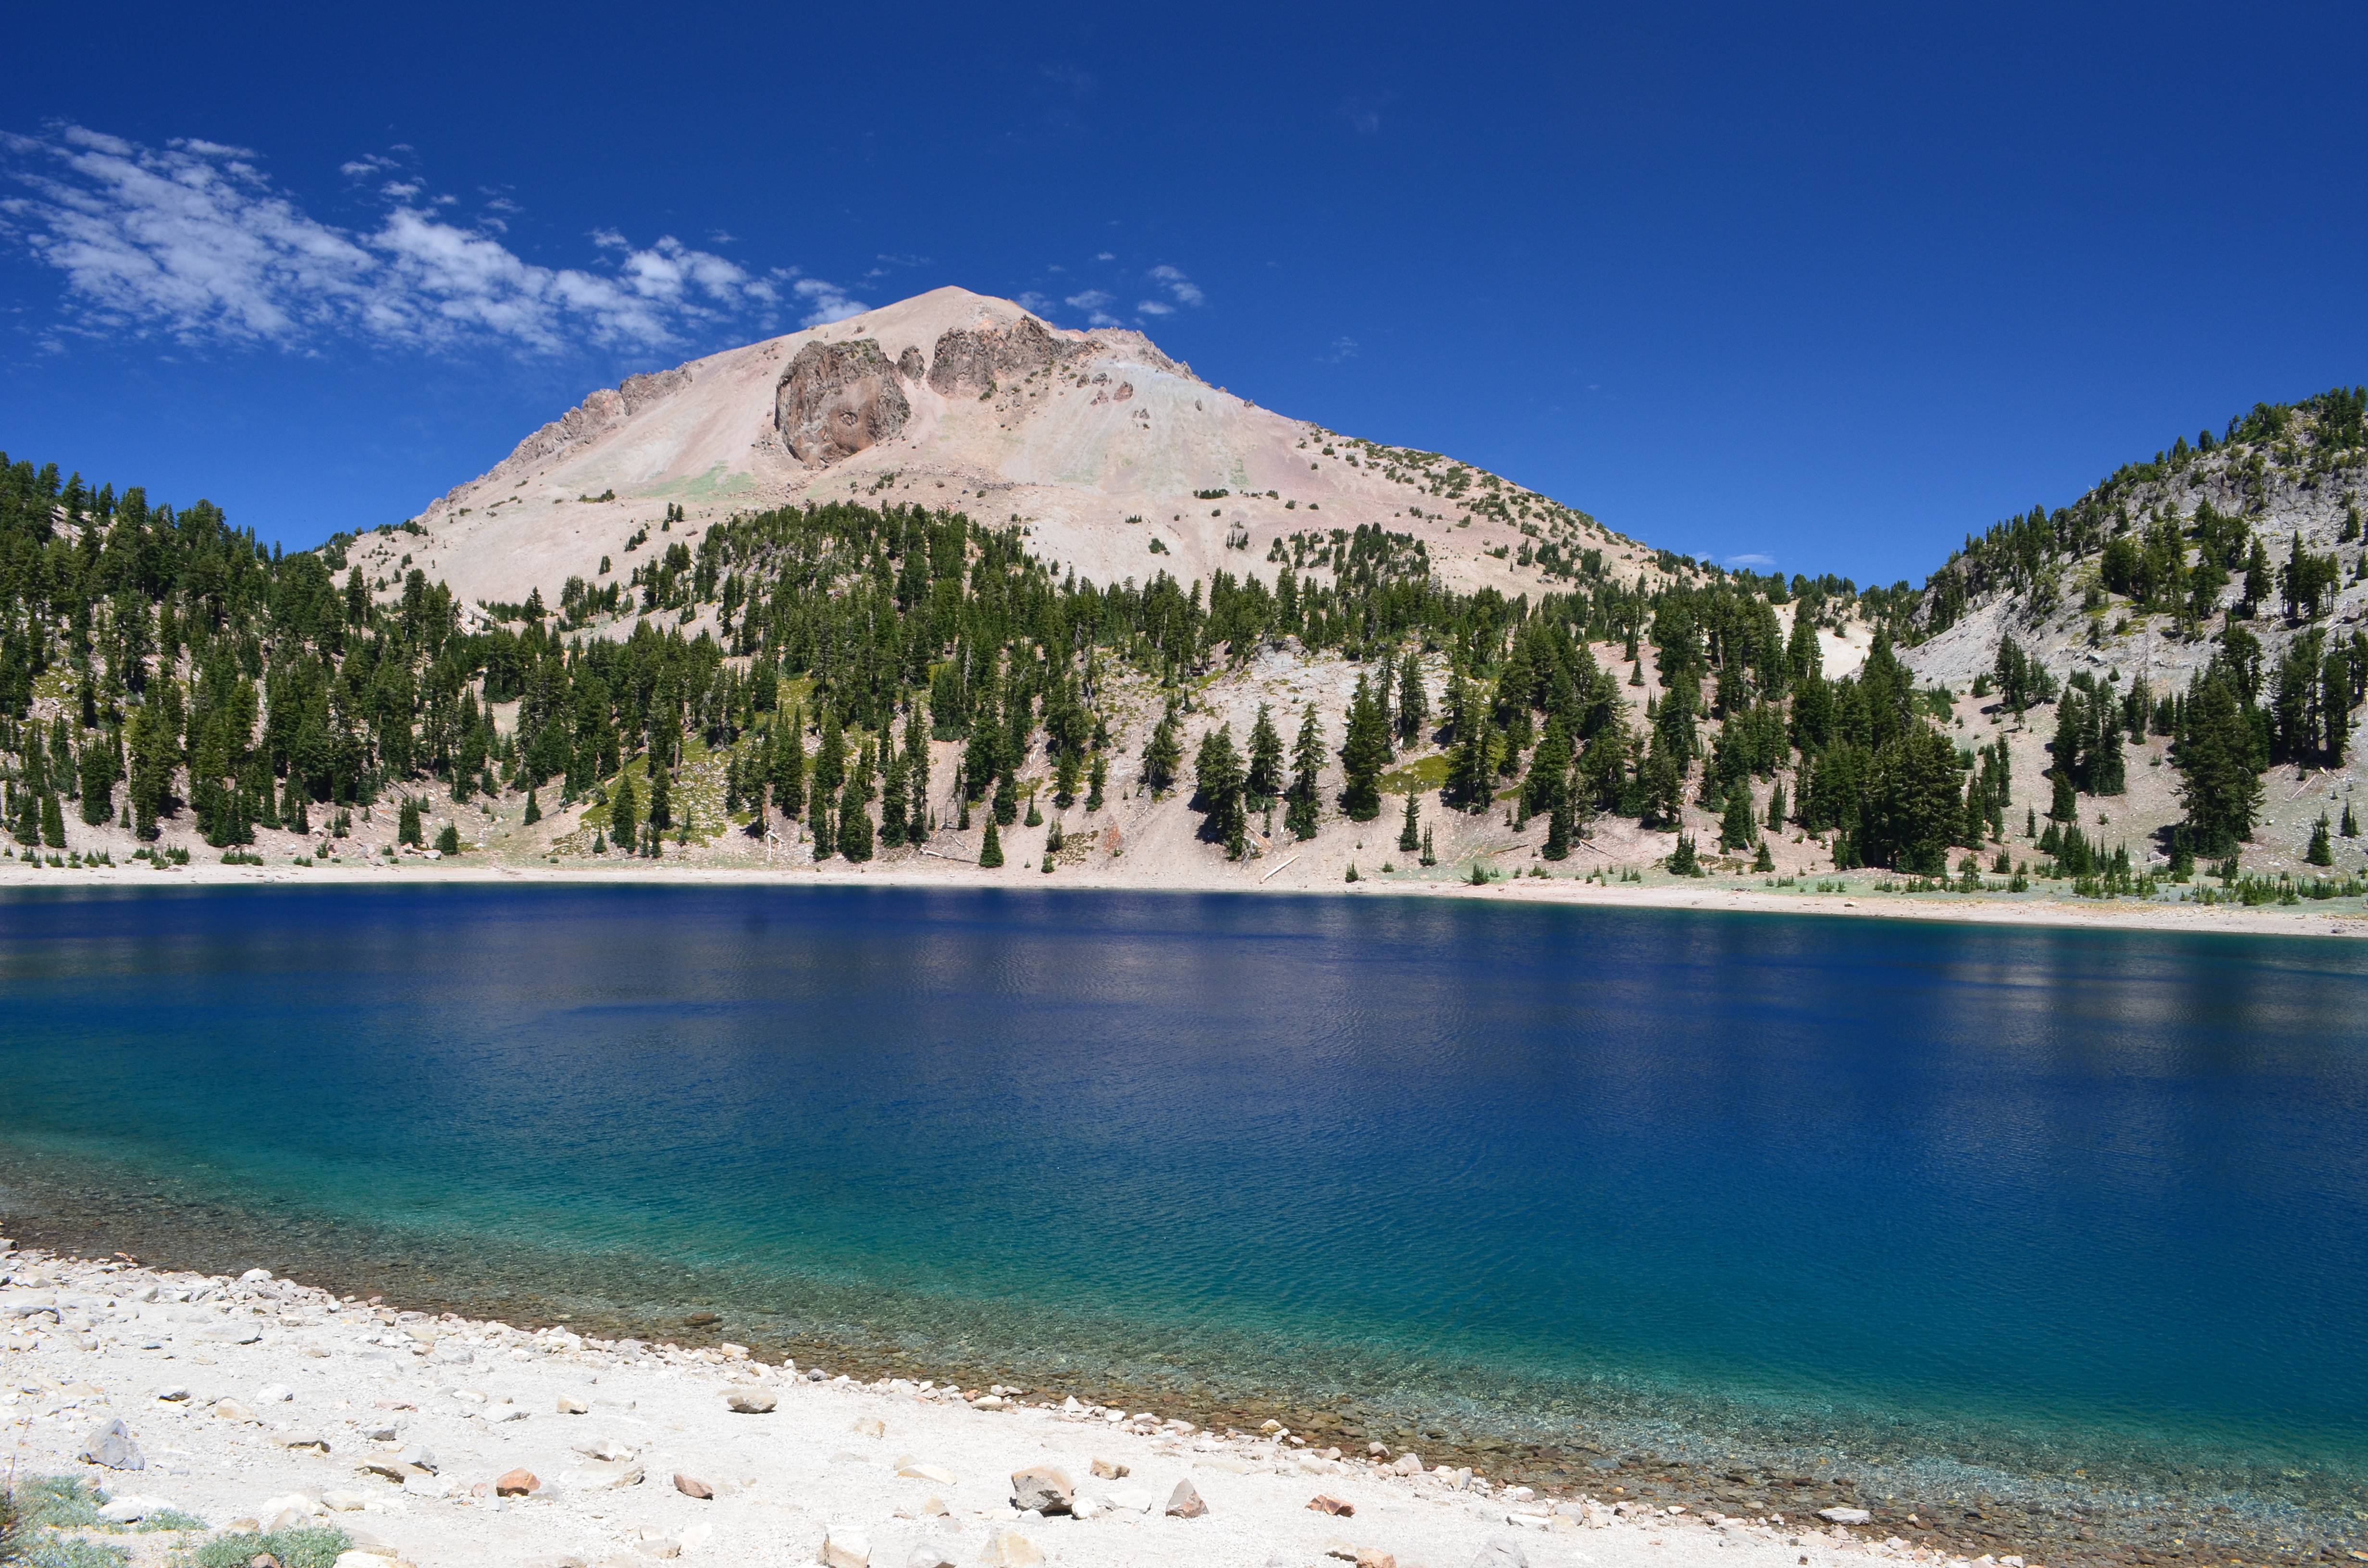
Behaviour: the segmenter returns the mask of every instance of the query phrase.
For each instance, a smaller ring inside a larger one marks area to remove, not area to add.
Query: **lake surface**
[[[593,1325],[675,1324],[695,1306],[723,1314],[713,1335],[855,1365],[991,1371],[1042,1388],[1304,1413],[1302,1428],[1414,1445],[1505,1439],[1560,1452],[1728,1452],[2259,1491],[2334,1507],[2368,1476],[2368,949],[2347,943],[1374,899],[608,886],[42,894],[0,900],[0,1212],[20,1228],[215,1267],[256,1264],[352,1290]]]

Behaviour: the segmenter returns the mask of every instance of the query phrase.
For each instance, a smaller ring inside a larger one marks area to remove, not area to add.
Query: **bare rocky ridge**
[[[1596,550],[1609,575],[1657,578],[1653,552],[1602,528],[1585,513],[1448,458],[1361,440],[1265,409],[1202,381],[1136,331],[1055,329],[1011,301],[946,288],[836,323],[725,351],[601,390],[528,437],[496,468],[427,505],[405,531],[364,536],[350,559],[393,588],[411,564],[450,585],[461,603],[521,603],[534,589],[553,603],[570,575],[598,586],[601,558],[621,562],[626,540],[679,508],[691,529],[739,512],[839,498],[961,509],[985,522],[1020,522],[1036,553],[1102,583],[1167,572],[1181,580],[1274,575],[1269,551],[1294,533],[1374,525],[1422,540],[1444,585],[1539,597],[1554,580],[1516,553],[1552,540],[1567,558]]]

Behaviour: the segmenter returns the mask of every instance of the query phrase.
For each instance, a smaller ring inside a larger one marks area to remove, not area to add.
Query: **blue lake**
[[[2004,1471],[2236,1485],[2290,1471],[2325,1504],[2368,1478],[2368,949],[2348,943],[1358,899],[609,886],[51,894],[0,900],[0,1211],[15,1225],[211,1267],[261,1265],[345,1288],[594,1324],[677,1324],[694,1305],[722,1313],[721,1337],[916,1369],[992,1369],[1053,1390],[1165,1390],[1198,1408],[1328,1411],[1338,1437],[1804,1454],[1880,1467],[1939,1459]]]

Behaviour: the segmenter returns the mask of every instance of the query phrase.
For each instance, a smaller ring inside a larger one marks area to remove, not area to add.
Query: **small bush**
[[[21,1560],[29,1568],[126,1568],[130,1559],[127,1550],[77,1537],[51,1537],[30,1545]]]
[[[268,1552],[286,1568],[333,1568],[337,1556],[351,1547],[351,1539],[341,1529],[306,1527],[267,1533],[245,1533],[219,1537],[197,1548],[187,1559],[192,1568],[245,1568],[256,1555]]]
[[[100,1522],[98,1516],[99,1497],[95,1489],[78,1477],[32,1477],[17,1484],[13,1499],[24,1528],[67,1528],[97,1526]]]

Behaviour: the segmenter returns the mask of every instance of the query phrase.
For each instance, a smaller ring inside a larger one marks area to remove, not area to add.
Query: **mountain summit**
[[[1136,331],[1058,329],[1011,301],[949,287],[833,324],[741,347],[601,390],[522,440],[504,462],[427,506],[404,538],[366,539],[353,552],[369,572],[398,580],[397,556],[414,555],[466,604],[552,597],[571,575],[597,584],[603,556],[619,572],[637,533],[790,504],[848,499],[962,509],[987,521],[1023,523],[1039,555],[1106,584],[1165,568],[1182,581],[1272,573],[1269,553],[1289,535],[1375,525],[1422,540],[1443,584],[1535,595],[1594,551],[1598,568],[1645,569],[1649,553],[1568,506],[1440,454],[1379,446],[1270,411],[1205,381]]]

